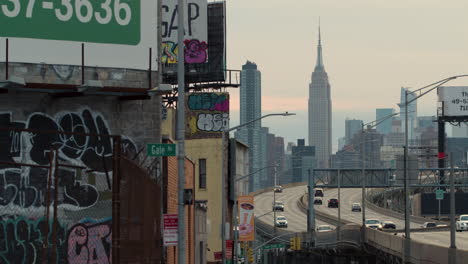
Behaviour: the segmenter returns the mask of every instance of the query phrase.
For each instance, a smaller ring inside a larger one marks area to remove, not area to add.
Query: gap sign
[[[147,156],[176,156],[176,144],[147,144]]]

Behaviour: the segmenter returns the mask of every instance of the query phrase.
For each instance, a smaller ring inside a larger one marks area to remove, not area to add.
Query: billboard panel
[[[461,116],[468,116],[468,86],[444,86],[438,88],[438,101],[443,103],[443,116],[454,116],[452,117]]]
[[[229,93],[192,93],[187,96],[186,117],[186,122],[187,126],[186,131],[186,139],[209,138],[222,138],[222,131],[229,127]]]
[[[0,1],[0,38],[0,61],[4,61],[6,54],[6,38],[10,39],[8,53],[10,62],[38,63],[72,65],[80,65],[82,60],[81,43],[85,43],[85,65],[96,67],[110,67],[140,69],[148,70],[149,64],[149,49],[152,48],[156,51],[157,41],[155,27],[157,20],[157,1],[127,0],[110,0],[102,1],[80,0],[46,1],[24,0]],[[157,52],[152,52],[152,62],[157,60]],[[152,69],[156,70],[157,64],[153,62]]]
[[[208,4],[207,18],[208,24],[208,38],[207,43],[208,47],[207,52],[208,61],[204,63],[194,63],[186,64],[186,82],[189,83],[214,82],[223,81],[225,80],[225,38],[225,1]],[[168,55],[166,51],[162,56],[162,60],[165,61],[163,68],[164,73],[163,78],[163,83],[177,84],[177,64],[168,63],[168,58],[163,58]],[[173,57],[177,54],[176,53],[169,55]]]
[[[254,241],[255,228],[254,227],[254,196],[239,196],[238,199],[239,231],[239,241]]]
[[[207,29],[208,25],[207,18],[207,0],[187,0],[184,9],[185,34],[184,38],[185,50],[185,63],[206,63],[208,59],[207,48],[208,50],[208,36]],[[163,0],[162,9],[162,30],[163,47],[162,63],[177,63],[178,45],[178,14],[177,1],[169,0]]]

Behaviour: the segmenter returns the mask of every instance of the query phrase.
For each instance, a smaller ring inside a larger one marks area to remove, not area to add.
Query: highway
[[[282,193],[276,193],[276,199],[285,203],[285,212],[277,212],[277,215],[285,215],[289,221],[288,231],[297,232],[302,232],[306,231],[307,222],[305,213],[299,209],[297,202],[306,192],[306,186],[300,186],[284,189]],[[361,189],[348,189],[342,188],[340,205],[341,207],[341,218],[358,224],[362,224],[362,212],[351,212],[351,205],[356,202],[361,203]],[[260,194],[255,197],[255,212],[256,216],[263,215],[259,219],[270,225],[273,225],[273,213],[265,214],[272,211],[273,192]],[[424,243],[428,243],[445,247],[450,245],[450,231],[439,231],[437,232],[412,232],[411,236],[413,240]],[[338,215],[338,208],[327,208],[327,200],[333,198],[338,198],[338,189],[326,189],[324,192],[323,205],[314,205],[315,209],[321,212],[334,216]],[[366,219],[375,218],[384,221],[391,221],[395,223],[398,229],[404,229],[404,221],[397,218],[382,215],[366,207]],[[461,249],[468,250],[468,232],[456,232],[456,246]],[[419,228],[421,224],[412,222],[410,228]],[[316,225],[327,224],[321,221],[316,221]]]
[[[291,188],[284,189],[282,193],[276,193],[276,200],[281,201],[285,204],[285,208],[284,212],[276,212],[277,215],[285,215],[288,221],[288,228],[281,228],[293,232],[305,232],[307,227],[307,220],[306,216],[297,205],[298,200],[305,194],[307,189],[306,186],[300,186]],[[268,224],[273,225],[273,214],[272,210],[273,196],[273,191],[270,192],[264,193],[255,196],[255,215],[259,221],[260,220]],[[321,221],[316,221],[316,225],[327,224]]]

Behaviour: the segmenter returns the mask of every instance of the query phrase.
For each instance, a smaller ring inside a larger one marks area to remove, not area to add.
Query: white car
[[[380,229],[382,228],[382,224],[380,220],[376,219],[367,219],[365,222],[365,226],[371,228],[376,229]]]
[[[329,225],[319,225],[317,228],[317,232],[324,232],[331,231],[333,230],[331,226]]]
[[[288,222],[285,216],[277,216],[276,219],[275,223],[276,227],[286,227],[287,229],[288,225]]]
[[[468,215],[460,215],[459,219],[456,222],[456,231],[459,232],[465,231],[468,230]]]
[[[421,224],[421,228],[430,228],[437,227],[437,224],[434,222],[425,222],[422,226]]]

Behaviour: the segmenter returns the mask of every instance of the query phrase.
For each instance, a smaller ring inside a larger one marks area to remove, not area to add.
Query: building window
[[[199,188],[204,189],[206,188],[206,159],[199,159]]]

